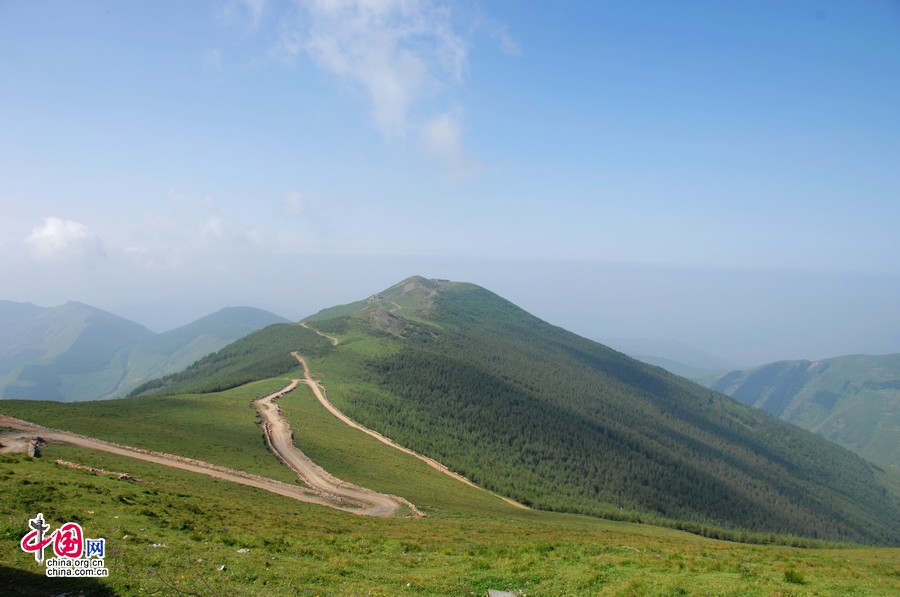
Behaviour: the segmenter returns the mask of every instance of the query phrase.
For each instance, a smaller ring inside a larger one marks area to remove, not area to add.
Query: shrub
[[[796,584],[805,584],[805,580],[802,574],[796,570],[793,565],[785,570],[784,575],[786,582]]]

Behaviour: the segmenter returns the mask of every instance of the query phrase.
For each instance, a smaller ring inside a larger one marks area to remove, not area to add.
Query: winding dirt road
[[[405,505],[413,517],[426,515],[404,498],[376,492],[338,479],[317,465],[293,444],[293,433],[274,402],[303,383],[308,386],[322,406],[345,424],[366,434],[391,447],[416,458],[451,478],[472,487],[489,493],[515,507],[527,509],[524,505],[480,487],[435,460],[409,449],[347,417],[331,403],[322,384],[313,379],[307,361],[297,352],[291,352],[304,369],[304,380],[294,379],[281,390],[252,402],[261,419],[266,444],[275,456],[295,472],[308,487],[301,487],[194,459],[122,445],[66,431],[44,427],[0,414],[0,426],[20,430],[0,434],[0,451],[24,451],[38,438],[47,441],[56,441],[167,466],[261,489],[305,502],[317,504],[360,515],[377,516],[392,516]],[[338,339],[318,331],[302,321],[301,325],[328,339],[336,346]]]
[[[297,486],[237,470],[185,457],[127,446],[60,430],[40,426],[24,421],[0,415],[0,426],[22,430],[20,433],[4,433],[4,439],[18,439],[27,442],[36,437],[49,441],[61,442],[93,450],[97,450],[187,471],[261,489],[301,501],[323,505],[352,512],[357,510],[346,505],[337,504],[326,496],[321,495],[314,490]]]
[[[337,346],[339,342],[338,338],[326,334],[318,330],[311,327],[305,322],[300,322],[300,325],[305,328],[314,332],[321,337],[328,339],[331,342],[332,346]],[[294,354],[296,357],[296,353],[291,353]]]
[[[253,403],[262,420],[265,437],[269,449],[286,465],[297,473],[303,481],[337,503],[349,503],[358,506],[353,511],[358,514],[376,516],[392,516],[404,505],[408,506],[413,514],[417,516],[425,515],[408,501],[399,497],[380,493],[342,481],[318,466],[293,444],[293,434],[289,425],[281,415],[275,401],[296,386],[299,380],[293,380],[291,385],[286,389],[257,400]],[[306,383],[315,389],[307,367],[305,371]]]
[[[316,465],[292,444],[292,432],[274,404],[274,400],[293,390],[300,381],[295,379],[287,386],[254,402],[262,420],[267,443],[278,458],[296,472],[310,487],[302,487],[205,462],[180,456],[122,445],[70,432],[41,426],[0,414],[0,426],[20,430],[0,434],[1,451],[23,451],[37,438],[45,441],[57,441],[93,450],[97,450],[183,470],[261,489],[305,502],[317,504],[360,515],[377,516],[392,516],[405,504],[416,517],[425,515],[405,499],[378,493],[339,480]]]

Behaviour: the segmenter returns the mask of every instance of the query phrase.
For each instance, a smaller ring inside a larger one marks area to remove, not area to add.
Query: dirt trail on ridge
[[[310,327],[306,322],[301,322],[300,325],[305,328],[314,332],[321,337],[328,339],[331,342],[332,346],[337,346],[339,342],[338,338],[331,336],[320,331]],[[296,353],[291,353],[294,354],[296,357]]]
[[[269,448],[282,462],[297,473],[303,481],[338,502],[350,502],[360,506],[354,511],[358,514],[376,516],[391,516],[405,504],[417,516],[425,516],[414,505],[402,498],[373,491],[338,479],[317,465],[293,444],[293,432],[281,413],[275,401],[287,392],[278,392],[257,400],[253,403],[262,420],[266,441]],[[307,367],[305,371],[306,383],[314,388]],[[299,380],[293,380],[295,387]]]
[[[263,423],[267,443],[278,458],[299,474],[310,487],[303,487],[190,458],[123,445],[66,431],[46,427],[0,414],[0,426],[19,430],[0,434],[0,451],[22,451],[38,437],[45,442],[55,441],[93,450],[97,450],[212,477],[218,479],[253,487],[298,500],[361,515],[378,516],[392,516],[405,504],[417,516],[425,516],[417,508],[404,499],[377,493],[339,480],[316,465],[292,444],[292,432],[274,404],[274,400],[293,390],[300,381],[296,379],[282,389],[254,402]]]

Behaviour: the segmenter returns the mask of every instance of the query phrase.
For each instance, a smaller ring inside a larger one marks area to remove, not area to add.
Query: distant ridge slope
[[[152,336],[152,332],[136,323],[81,303],[70,302],[61,306],[37,310],[27,309],[30,316],[14,328],[6,328],[0,335],[0,342],[3,346],[0,358],[0,395],[11,398],[57,400],[70,400],[75,396],[99,397],[115,386],[125,371],[127,348]],[[2,306],[5,312],[22,310],[7,303]]]
[[[247,307],[228,307],[184,326],[154,336],[136,346],[132,358],[132,367],[118,391],[129,390],[144,381],[183,370],[197,360],[226,346],[253,332],[271,325],[287,323],[287,319],[263,310]]]
[[[298,324],[274,324],[250,334],[217,351],[195,362],[185,370],[143,383],[130,392],[129,396],[187,393],[208,393],[230,389],[249,382],[283,374],[300,367],[297,360],[291,355],[291,351],[300,351],[307,355],[320,356],[328,352],[332,347],[330,342],[313,331]]]
[[[764,410],[775,416],[805,428],[842,445],[883,466],[900,471],[900,354],[878,356],[858,355],[837,357],[814,362],[806,361],[782,361],[743,371],[732,371],[711,383],[711,388],[734,397],[741,402]]]
[[[709,390],[542,321],[487,290],[475,285],[413,277],[362,301],[324,310],[305,320],[312,327],[341,339],[340,344],[310,363],[315,370],[323,372],[332,401],[354,419],[419,452],[431,456],[488,488],[539,508],[648,520],[679,519],[683,528],[696,529],[708,525],[872,543],[899,544],[898,498],[880,483],[872,466],[857,456],[814,435]]]
[[[600,342],[643,362],[661,367],[671,372],[706,386],[705,382],[717,379],[727,372],[740,368],[739,366],[726,360],[681,342],[670,340],[661,340],[614,338]]]
[[[113,397],[147,379],[175,371],[261,327],[286,320],[271,313],[246,307],[228,308],[170,332],[155,334],[139,324],[84,304],[72,302],[57,307],[45,308],[26,303],[0,301],[0,398],[71,401]]]

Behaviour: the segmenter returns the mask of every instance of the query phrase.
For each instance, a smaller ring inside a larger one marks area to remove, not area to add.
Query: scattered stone
[[[84,470],[97,474],[102,475],[116,476],[120,480],[127,481],[133,483],[141,483],[143,482],[127,473],[110,471],[98,468],[87,466],[64,460],[58,459],[55,464],[73,469]]]
[[[238,550],[237,549],[237,553],[248,553],[250,550],[247,548],[242,548]]]
[[[41,455],[41,447],[47,444],[44,439],[36,435],[31,441],[28,446],[27,453],[28,456],[34,458],[39,458]]]

